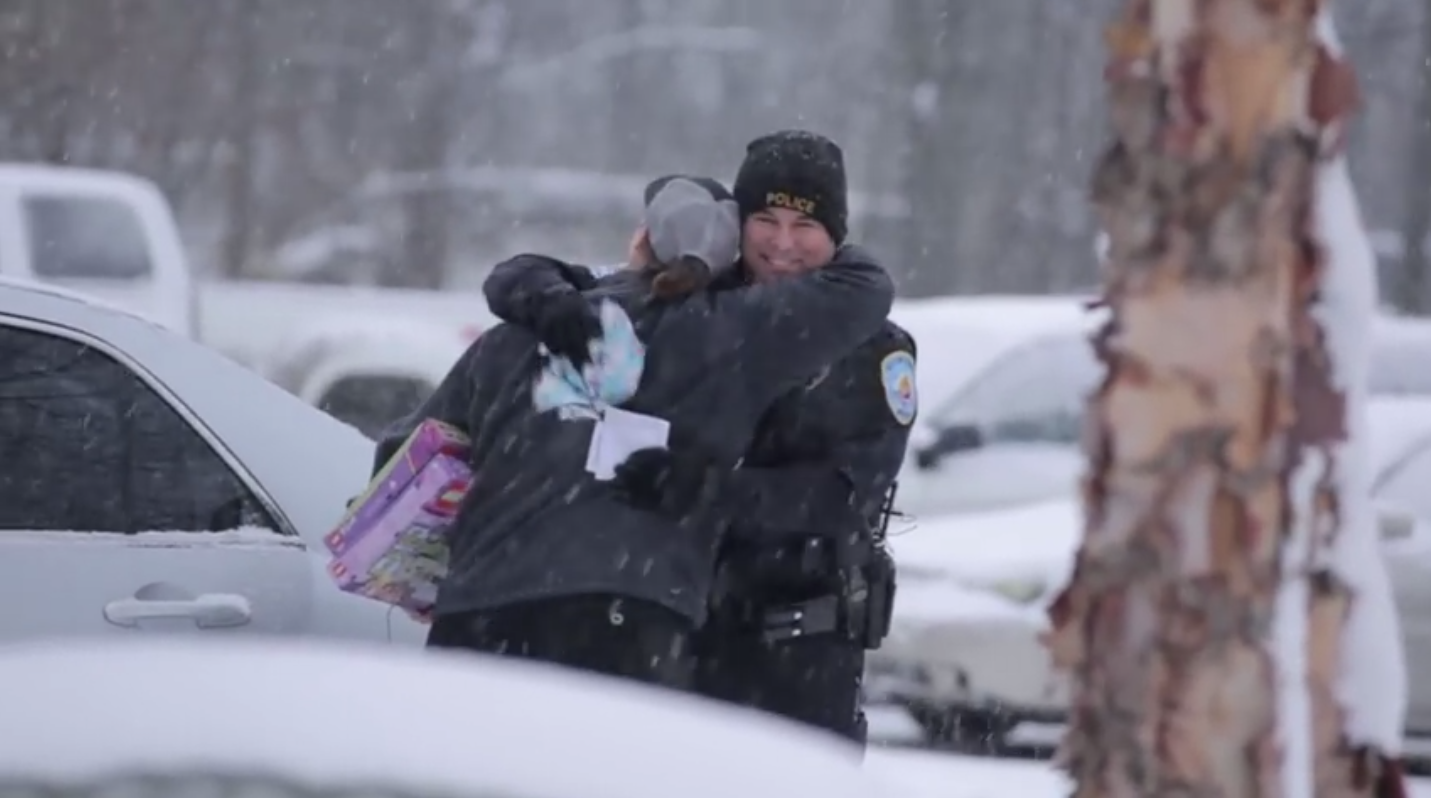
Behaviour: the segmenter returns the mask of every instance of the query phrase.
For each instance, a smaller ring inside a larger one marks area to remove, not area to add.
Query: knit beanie
[[[734,271],[739,254],[741,235],[739,210],[731,194],[717,182],[708,178],[679,175],[671,175],[652,181],[645,192],[646,205],[643,219],[653,263],[648,266],[656,272],[652,285],[652,299],[674,299],[704,288]]]
[[[671,175],[652,181],[645,193],[646,204],[643,219],[652,253],[659,263],[670,265],[685,257],[694,257],[705,263],[710,270],[717,273],[732,267],[739,255],[740,229],[738,209],[729,191],[711,178]]]
[[[806,214],[824,226],[837,245],[843,243],[848,231],[847,182],[842,151],[833,141],[821,135],[802,130],[785,130],[763,136],[750,143],[734,183],[733,192],[743,220],[756,212],[770,208],[783,207]]]

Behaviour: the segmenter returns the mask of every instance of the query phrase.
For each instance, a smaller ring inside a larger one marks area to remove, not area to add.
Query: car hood
[[[1050,585],[1062,584],[1069,576],[1080,537],[1082,512],[1077,501],[1059,500],[1014,508],[961,514],[912,523],[907,530],[893,529],[889,543],[902,575],[914,582],[951,582],[970,587],[989,587],[1014,581],[1035,581]]]

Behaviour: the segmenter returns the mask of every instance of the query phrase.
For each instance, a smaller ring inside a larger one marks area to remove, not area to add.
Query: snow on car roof
[[[158,327],[163,327],[157,321],[143,314],[92,295],[33,280],[10,277],[0,277],[0,311],[22,315],[32,315],[39,320],[52,321],[52,309],[61,308],[65,304],[78,304],[102,311],[117,314]]]
[[[0,184],[15,183],[31,188],[72,191],[90,189],[98,189],[112,191],[151,192],[155,189],[148,181],[133,175],[114,171],[48,164],[11,162],[0,162]]]
[[[57,641],[0,649],[0,683],[16,685],[0,718],[0,773],[58,784],[139,769],[167,772],[193,768],[262,770],[332,785],[396,782],[427,790],[517,798],[716,798],[807,795],[842,798],[891,794],[862,773],[858,756],[847,744],[786,722],[679,694],[543,666],[472,656],[372,647],[229,640],[198,642],[164,638],[115,642]]]

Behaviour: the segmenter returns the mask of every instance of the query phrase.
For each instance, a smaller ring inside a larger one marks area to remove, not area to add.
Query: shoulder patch
[[[913,422],[917,413],[918,405],[915,364],[914,356],[908,351],[900,350],[887,355],[880,363],[881,378],[886,401],[895,420],[902,425],[907,426]]]

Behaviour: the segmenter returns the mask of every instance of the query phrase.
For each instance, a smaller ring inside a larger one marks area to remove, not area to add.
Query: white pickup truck
[[[257,370],[300,397],[370,434],[431,391],[466,345],[494,320],[479,295],[414,291],[368,290],[244,282],[204,281],[196,277],[185,256],[171,206],[153,183],[126,173],[32,164],[0,164],[0,276],[57,284],[137,312],[200,341]]]

